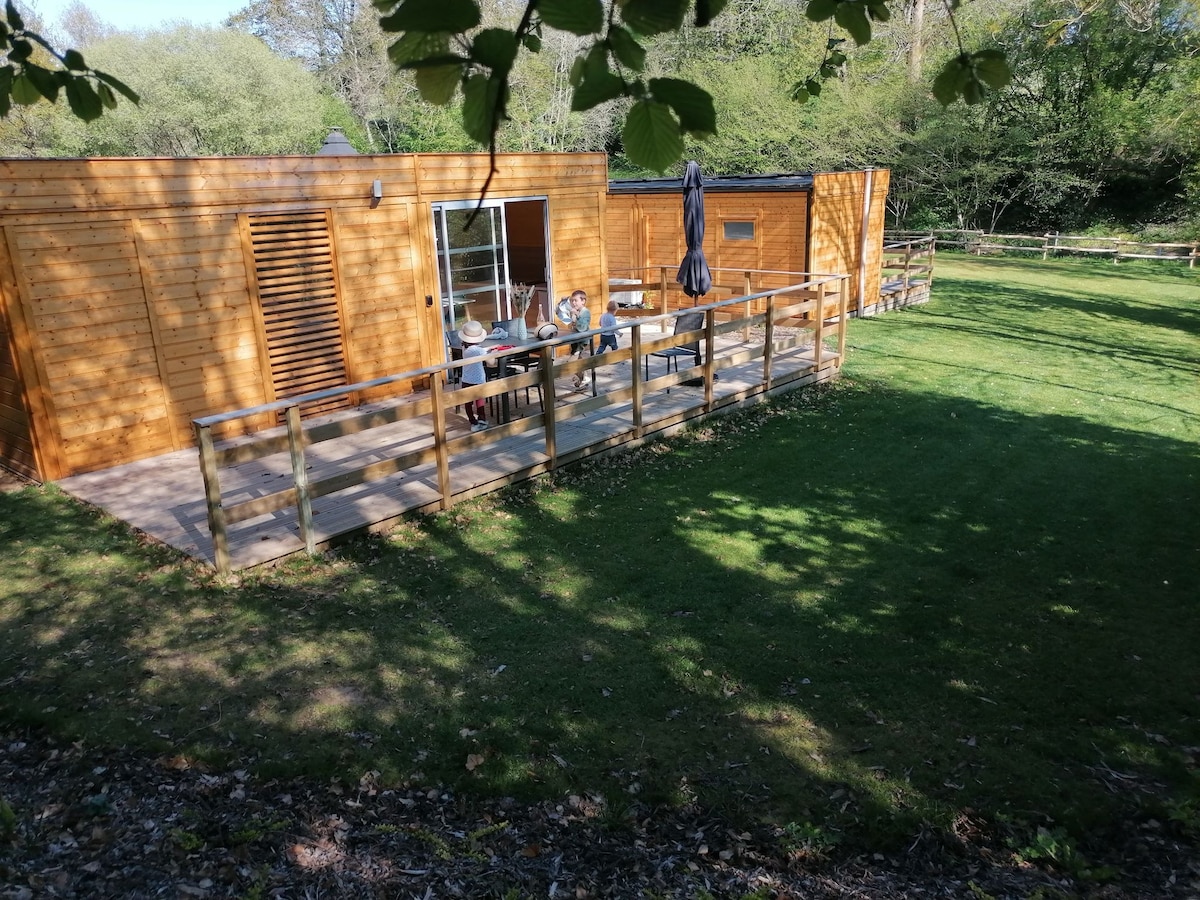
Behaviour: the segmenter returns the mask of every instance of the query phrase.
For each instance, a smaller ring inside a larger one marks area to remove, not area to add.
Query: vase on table
[[[517,340],[526,340],[528,337],[528,332],[526,322],[522,315],[513,321],[513,330],[511,336]]]

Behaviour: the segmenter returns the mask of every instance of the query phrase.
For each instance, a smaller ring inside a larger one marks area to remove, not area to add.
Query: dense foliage
[[[1159,239],[1200,238],[1200,14],[1196,0],[1005,0],[956,8],[925,0],[893,0],[887,19],[871,19],[871,41],[859,45],[827,21],[813,22],[809,0],[728,0],[703,28],[691,18],[637,39],[640,81],[712,97],[712,127],[676,129],[678,151],[712,174],[800,171],[874,165],[892,170],[891,221],[901,227],[963,227],[1019,231],[1113,229]],[[486,145],[488,136],[452,78],[431,94],[428,71],[396,68],[400,41],[380,25],[380,8],[390,15],[395,3],[365,0],[254,0],[226,24],[264,52],[312,74],[311,82],[291,70],[225,84],[222,70],[240,71],[249,48],[215,32],[119,35],[77,3],[58,35],[134,85],[148,100],[85,127],[68,119],[70,110],[39,105],[15,108],[0,125],[0,151],[7,154],[312,152],[326,127],[338,124],[364,152],[463,151]],[[615,176],[655,174],[630,147],[629,113],[642,100],[623,96],[594,104],[580,103],[581,69],[596,52],[596,37],[543,23],[534,42],[538,51],[513,54],[495,147],[499,150],[604,150]],[[964,49],[1001,52],[1015,74],[1009,85],[980,93],[973,104],[938,102],[936,79]],[[531,7],[504,0],[482,6],[478,34],[516,31]],[[252,93],[260,95],[262,112],[253,111]],[[225,96],[244,97],[227,110]]]

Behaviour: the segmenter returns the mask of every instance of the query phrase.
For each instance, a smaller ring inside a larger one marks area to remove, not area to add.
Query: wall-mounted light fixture
[[[373,200],[378,201],[383,198],[383,189],[381,180],[377,179],[372,182],[371,196]]]

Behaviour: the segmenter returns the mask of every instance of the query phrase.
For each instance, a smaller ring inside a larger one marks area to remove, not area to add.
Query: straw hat
[[[483,326],[480,322],[473,320],[468,320],[459,330],[460,340],[465,344],[476,344],[484,341],[487,337],[487,333]]]

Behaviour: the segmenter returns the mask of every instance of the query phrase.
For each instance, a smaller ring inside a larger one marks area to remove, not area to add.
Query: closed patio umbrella
[[[699,165],[694,161],[689,161],[682,181],[683,195],[683,221],[687,250],[677,275],[677,282],[681,284],[685,293],[694,300],[708,292],[712,285],[711,273],[704,254],[703,243],[705,224],[703,181]]]

